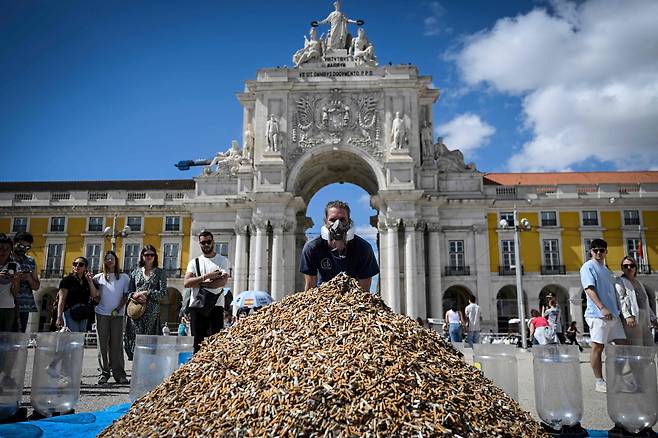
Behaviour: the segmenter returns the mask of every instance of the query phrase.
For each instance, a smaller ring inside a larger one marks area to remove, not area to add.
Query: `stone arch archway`
[[[36,327],[32,326],[31,329],[41,332],[46,331],[50,331],[50,324],[54,314],[53,306],[55,302],[58,291],[58,287],[46,287],[39,290],[37,294],[34,295],[38,310],[38,324]]]
[[[543,287],[540,291],[538,298],[538,306],[537,308],[540,312],[548,306],[549,295],[555,297],[560,310],[560,320],[562,324],[563,330],[569,323],[572,319],[571,314],[569,294],[565,287],[555,284],[550,284]]]
[[[171,327],[178,322],[178,317],[182,303],[182,293],[176,288],[168,286],[166,294],[160,301],[160,320],[161,324],[168,323]]]
[[[331,145],[325,145],[316,148],[304,154],[291,168],[286,184],[287,190],[296,196],[300,196],[306,203],[321,188],[329,184],[337,182],[348,182],[360,186],[371,195],[375,194],[386,186],[384,171],[382,165],[369,154],[359,149],[346,145],[337,146]]]
[[[454,303],[462,313],[464,309],[468,304],[469,297],[474,296],[470,289],[465,286],[461,285],[454,285],[447,288],[444,293],[442,299],[442,308],[446,311],[451,308]]]
[[[509,319],[518,318],[517,290],[515,285],[506,285],[498,290],[496,298],[497,322],[497,331],[501,333],[507,333],[510,329]],[[527,301],[527,295],[525,291],[523,291],[523,306],[526,317],[528,316]]]

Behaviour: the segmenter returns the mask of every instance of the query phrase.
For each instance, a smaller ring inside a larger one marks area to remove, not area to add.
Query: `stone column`
[[[381,226],[386,229],[386,258],[385,269],[381,271],[380,280],[382,283],[382,296],[387,305],[394,311],[399,313],[401,309],[400,296],[399,260],[398,233],[398,220],[389,220]]]
[[[425,258],[425,240],[424,235],[425,223],[420,221],[415,230],[416,236],[416,267],[417,285],[418,307],[419,316],[425,320],[427,317],[427,304],[428,302],[427,297],[425,271],[426,267]]]
[[[283,239],[283,223],[273,223],[272,256],[272,273],[271,278],[272,282],[271,291],[272,298],[277,301],[284,297],[284,282],[285,274],[284,270]]]
[[[248,226],[250,235],[249,244],[249,254],[248,261],[249,271],[247,276],[248,290],[255,290],[255,278],[256,256],[256,226],[252,224]]]
[[[585,332],[585,322],[583,316],[583,310],[582,305],[583,301],[582,296],[583,289],[580,287],[569,287],[569,298],[570,312],[572,321],[576,321],[578,329],[583,333]]]
[[[440,239],[440,226],[436,223],[428,224],[429,237],[428,242],[429,247],[428,250],[429,289],[430,297],[430,316],[433,318],[443,318],[442,297],[443,292],[442,287],[441,262]]]
[[[476,279],[476,288],[473,292],[476,296],[479,304],[481,308],[483,329],[490,328],[497,332],[496,291],[492,291],[488,238],[488,229],[485,223],[473,226],[474,236],[473,264],[471,268],[471,276],[475,275]]]
[[[298,269],[298,259],[299,255],[296,250],[296,237],[295,232],[296,226],[296,222],[292,221],[286,221],[283,228],[283,232],[284,250],[283,248],[284,257],[283,261],[284,267],[284,279],[283,296],[294,293],[297,290],[295,286],[295,276]]]
[[[244,225],[239,225],[234,228],[236,235],[236,242],[235,255],[233,261],[234,268],[233,269],[233,293],[235,297],[241,292],[248,289],[247,272],[247,233],[248,227]]]
[[[416,221],[405,221],[405,225],[404,236],[405,234],[404,256],[405,300],[406,314],[414,319],[419,316],[418,305],[417,269],[417,258],[416,229]]]
[[[255,255],[255,261],[254,266],[255,270],[254,283],[254,289],[256,290],[269,292],[269,288],[267,282],[268,279],[267,252],[268,239],[267,234],[267,221],[262,221],[255,223],[256,230]]]

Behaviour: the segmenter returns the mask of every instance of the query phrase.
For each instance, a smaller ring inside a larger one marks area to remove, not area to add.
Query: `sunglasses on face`
[[[31,249],[31,245],[21,244],[23,243],[19,243],[16,245],[18,249],[25,251],[29,251]]]
[[[622,267],[622,269],[627,269],[636,268],[636,265],[634,264],[623,264]]]
[[[106,263],[107,262],[113,262],[116,260],[112,257],[108,257],[104,259]]]
[[[608,250],[605,248],[592,248],[591,251],[595,253],[604,253]]]
[[[155,257],[155,254],[153,253],[144,253],[143,256],[146,257]]]
[[[200,243],[199,244],[203,246],[208,245],[212,245],[213,241],[214,240],[203,240],[198,242]]]
[[[84,267],[87,265],[83,262],[75,262],[71,265],[73,265],[73,267]]]

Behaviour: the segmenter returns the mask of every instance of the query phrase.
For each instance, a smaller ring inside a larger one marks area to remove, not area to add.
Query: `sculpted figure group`
[[[312,27],[309,33],[309,39],[304,35],[304,46],[295,53],[292,59],[295,66],[299,66],[306,63],[322,61],[324,56],[333,50],[346,50],[357,65],[376,65],[376,58],[374,52],[374,47],[367,37],[363,28],[359,27],[356,37],[352,37],[348,30],[348,24],[355,24],[359,26],[364,24],[363,20],[351,20],[340,10],[340,4],[337,0],[334,4],[335,10],[328,15],[324,20],[311,22]],[[322,24],[329,24],[330,28],[327,36],[323,38],[324,34],[318,38],[315,28]]]

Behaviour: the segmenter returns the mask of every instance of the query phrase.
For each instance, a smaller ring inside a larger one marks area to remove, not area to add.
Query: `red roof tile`
[[[484,175],[484,185],[504,185],[508,186],[521,185],[553,185],[562,184],[585,185],[610,184],[637,184],[658,183],[658,171],[629,171],[625,172],[557,172],[535,173],[488,173]]]

